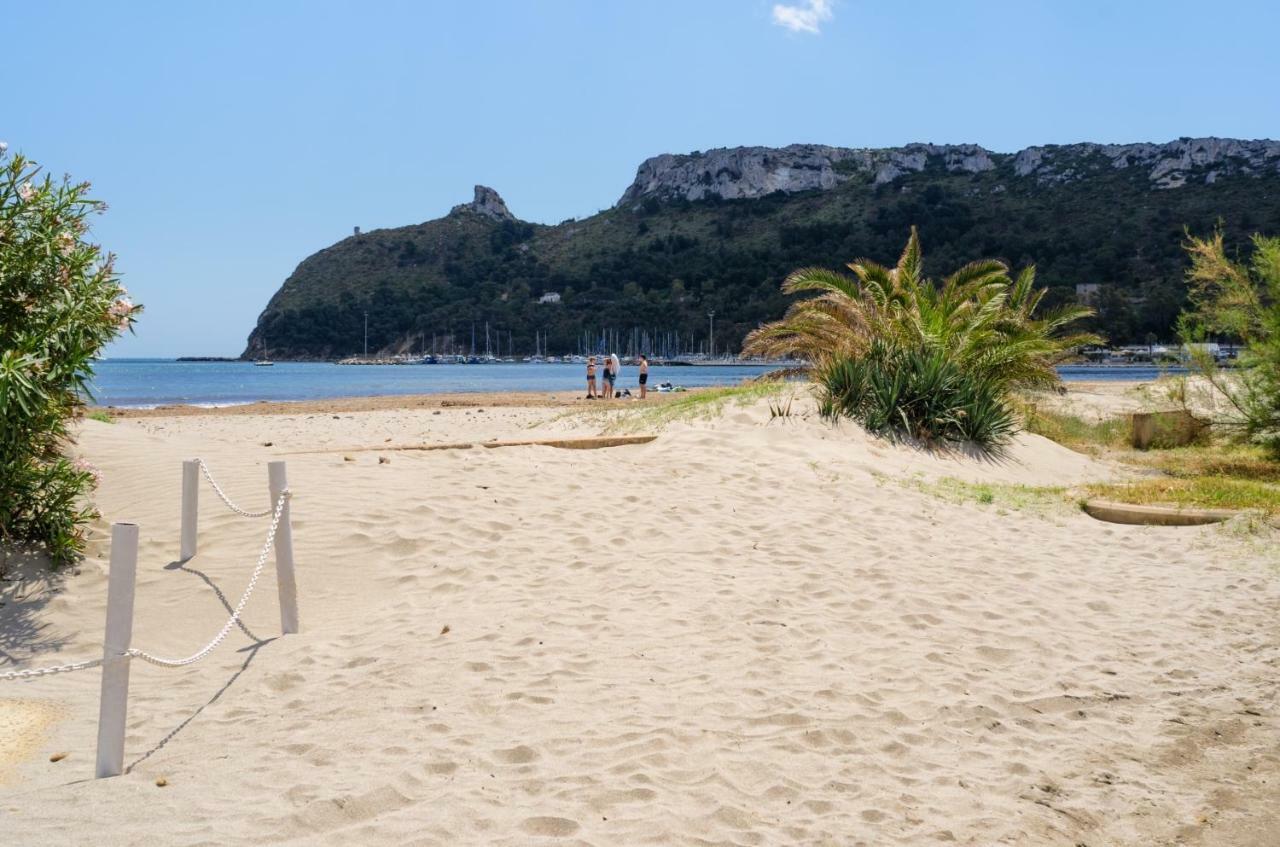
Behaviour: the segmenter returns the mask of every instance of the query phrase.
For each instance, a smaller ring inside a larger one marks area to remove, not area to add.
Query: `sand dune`
[[[1024,485],[1069,485],[1117,470],[1028,435],[1001,462],[929,454],[806,418],[770,423],[766,407],[727,407],[719,419],[672,424],[653,444],[585,452],[549,448],[289,455],[303,633],[279,639],[273,577],[264,577],[239,632],[202,664],[176,672],[134,662],[125,777],[90,781],[98,678],[93,670],[0,688],[53,718],[0,745],[10,776],[0,791],[0,829],[7,844],[869,844],[1280,844],[1279,584],[1273,550],[1221,527],[1167,529],[1103,525],[1073,510],[1019,510],[941,499],[913,481],[946,477]],[[5,653],[37,665],[98,655],[105,589],[105,521],[139,520],[142,542],[134,644],[153,651],[189,652],[218,628],[244,584],[265,527],[228,514],[203,487],[201,554],[176,568],[180,459],[201,454],[234,498],[265,507],[265,461],[298,450],[599,432],[600,419],[529,408],[162,417],[85,425],[81,447],[103,470],[103,522],[86,563],[57,589],[5,605]]]

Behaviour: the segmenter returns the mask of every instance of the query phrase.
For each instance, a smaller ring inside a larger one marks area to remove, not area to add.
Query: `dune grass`
[[[1036,410],[1028,415],[1027,429],[1075,450],[1115,460],[1121,463],[1156,475],[1132,483],[1102,483],[1085,486],[1086,496],[1139,505],[1167,505],[1188,508],[1255,510],[1272,517],[1280,515],[1280,463],[1271,460],[1262,448],[1219,438],[1204,444],[1175,448],[1140,451],[1129,447],[1129,422],[1127,417],[1090,420],[1059,412]]]
[[[775,381],[752,381],[740,385],[693,390],[651,405],[632,404],[620,409],[599,409],[591,413],[612,412],[616,415],[606,428],[610,432],[643,432],[657,431],[674,422],[714,418],[730,405],[745,406],[766,398],[774,398],[791,389],[788,383]]]
[[[1097,455],[1108,450],[1122,448],[1128,443],[1129,423],[1126,418],[1120,417],[1089,419],[1070,414],[1036,408],[1026,410],[1025,421],[1025,431],[1040,435],[1079,452]]]
[[[111,415],[107,411],[99,409],[94,409],[87,412],[85,416],[86,418],[100,422],[110,424],[115,422]]]
[[[1072,506],[1068,488],[1057,486],[1032,486],[1020,484],[985,482],[970,482],[952,477],[929,479],[918,476],[911,480],[910,485],[917,490],[956,504],[974,503],[1003,510],[1028,511],[1042,513],[1067,510]]]
[[[1192,476],[1183,478],[1161,477],[1142,480],[1135,483],[1113,484],[1096,484],[1087,486],[1088,496],[1119,502],[1142,505],[1169,505],[1187,508],[1204,508],[1260,511],[1272,517],[1280,515],[1280,486],[1255,480],[1230,478],[1221,476]]]
[[[1157,470],[1176,478],[1189,479],[1208,477],[1225,478],[1243,482],[1280,483],[1280,463],[1270,460],[1261,446],[1220,442],[1211,444],[1161,450],[1137,451],[1125,459],[1129,463]]]

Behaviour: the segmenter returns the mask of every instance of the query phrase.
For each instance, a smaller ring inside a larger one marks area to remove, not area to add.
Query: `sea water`
[[[142,407],[173,404],[214,406],[243,404],[261,401],[294,401],[356,396],[489,392],[550,392],[585,391],[585,365],[537,363],[342,366],[337,364],[277,362],[273,367],[257,367],[248,362],[183,362],[170,359],[107,359],[97,363],[91,385],[94,403],[101,406]],[[734,384],[770,371],[769,365],[699,365],[684,366],[650,366],[649,389],[665,382],[687,388]],[[1072,366],[1059,369],[1065,380],[1149,380],[1176,369],[1108,366]],[[616,387],[637,390],[637,368],[624,364]]]

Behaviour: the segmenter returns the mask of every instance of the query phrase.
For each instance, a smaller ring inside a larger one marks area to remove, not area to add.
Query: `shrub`
[[[817,372],[820,395],[820,409],[827,418],[842,415],[860,421],[869,431],[879,434],[903,433],[926,442],[971,442],[984,445],[999,445],[1016,430],[1016,416],[1004,401],[997,384],[964,370],[941,350],[896,347],[877,339],[863,356],[836,358]]]
[[[105,210],[105,205],[88,197],[89,184],[41,177],[38,165],[21,155],[7,157],[0,143],[0,547],[21,544],[42,547],[56,565],[71,560],[83,550],[85,524],[97,515],[86,499],[98,479],[96,469],[71,457],[68,425],[83,409],[92,362],[106,343],[131,326],[141,307],[131,304],[113,269],[113,257],[85,240],[88,215]]]
[[[1034,268],[1027,268],[1012,280],[1005,264],[990,259],[967,264],[937,285],[923,275],[923,258],[915,228],[896,266],[891,269],[863,259],[848,265],[854,276],[811,267],[793,272],[782,285],[785,293],[814,293],[818,295],[791,305],[783,319],[749,333],[743,351],[748,354],[795,357],[807,362],[821,387],[824,412],[855,417],[874,431],[901,430],[925,440],[971,440],[982,446],[997,446],[1016,431],[1016,419],[1009,409],[1009,394],[1018,388],[1055,386],[1059,381],[1054,365],[1072,348],[1099,340],[1094,335],[1066,332],[1068,325],[1092,312],[1080,306],[1040,311],[1045,289],[1036,289]]]
[[[1253,235],[1253,254],[1248,264],[1232,261],[1225,253],[1223,236],[1220,230],[1207,239],[1188,237],[1186,245],[1192,264],[1188,272],[1191,308],[1180,317],[1179,332],[1189,351],[1204,350],[1196,345],[1210,333],[1222,333],[1246,344],[1234,379],[1225,379],[1208,353],[1192,354],[1191,361],[1229,401],[1237,412],[1237,420],[1218,422],[1240,424],[1247,439],[1266,448],[1274,460],[1280,460],[1280,238]]]

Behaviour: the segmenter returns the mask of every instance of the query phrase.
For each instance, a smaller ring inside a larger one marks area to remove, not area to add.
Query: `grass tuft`
[[[946,477],[934,480],[916,477],[909,483],[915,489],[953,503],[962,504],[973,502],[986,506],[995,506],[1002,509],[1023,510],[1043,513],[1055,511],[1064,511],[1069,508],[1071,500],[1065,487],[1049,486],[1036,486],[1002,483],[974,483],[951,477]]]
[[[1025,431],[1040,435],[1075,450],[1096,455],[1105,450],[1125,447],[1128,443],[1130,432],[1129,419],[1122,417],[1101,418],[1090,420],[1074,415],[1052,411],[1035,409],[1027,411]]]
[[[1215,476],[1198,476],[1186,478],[1162,477],[1124,484],[1091,484],[1086,489],[1090,496],[1125,503],[1141,505],[1170,505],[1189,508],[1207,508],[1241,510],[1257,510],[1272,516],[1280,515],[1280,486],[1258,481]]]
[[[1269,516],[1280,515],[1280,464],[1269,459],[1264,449],[1221,439],[1204,444],[1174,448],[1139,451],[1129,447],[1129,423],[1126,417],[1089,420],[1068,414],[1037,410],[1028,414],[1027,429],[1076,450],[1112,459],[1160,475],[1131,483],[1100,483],[1087,486],[1085,491],[1090,496],[1138,505],[1168,505],[1189,508],[1211,508],[1259,511]]]
[[[1270,460],[1262,447],[1254,445],[1220,443],[1207,445],[1139,452],[1125,459],[1131,463],[1161,471],[1173,477],[1184,479],[1213,476],[1245,481],[1280,483],[1280,463]]]
[[[674,422],[714,418],[723,412],[727,405],[745,406],[766,398],[775,398],[789,390],[788,384],[780,382],[751,382],[736,386],[702,389],[688,392],[676,398],[651,405],[622,408],[606,430],[611,432],[657,431]]]

